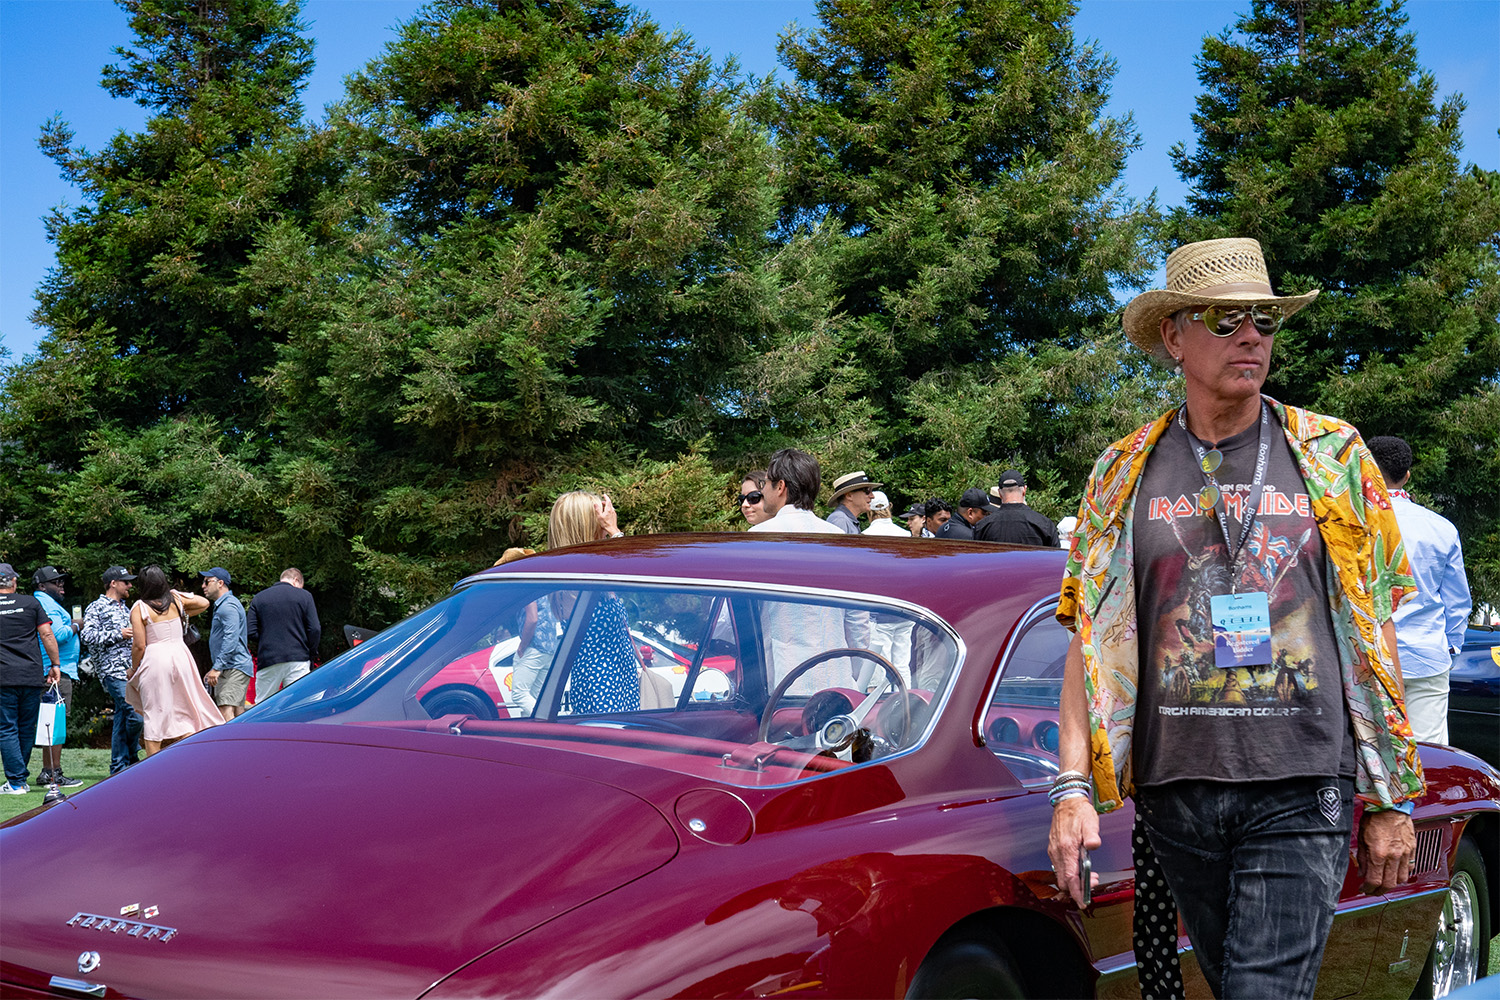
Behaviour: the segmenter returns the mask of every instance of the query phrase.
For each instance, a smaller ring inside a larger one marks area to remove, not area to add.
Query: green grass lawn
[[[65,790],[70,795],[76,793],[108,776],[110,753],[108,749],[75,749],[64,747],[62,755],[62,768],[65,774],[83,781],[83,786]],[[27,795],[6,796],[0,797],[0,822],[41,805],[46,791],[45,787],[34,784],[35,779],[42,769],[41,748],[36,748],[30,760],[29,767],[32,791]]]
[[[69,795],[76,793],[108,776],[110,750],[74,749],[64,747],[62,759],[63,769],[67,775],[81,779],[85,784],[69,791]],[[0,797],[0,822],[41,805],[45,790],[33,785],[33,792],[23,796],[10,796]],[[1490,952],[1489,975],[1500,975],[1500,936],[1496,936],[1492,941]],[[41,770],[41,752],[38,748],[31,759],[30,770],[33,777]]]

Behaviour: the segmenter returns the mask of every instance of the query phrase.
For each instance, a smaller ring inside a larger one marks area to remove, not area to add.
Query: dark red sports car
[[[1045,852],[1062,660],[1069,635],[1052,618],[1063,558],[1058,551],[908,539],[679,535],[608,541],[524,559],[464,580],[450,597],[379,634],[241,717],[0,830],[0,992],[15,996],[248,997],[668,997],[1138,996],[1131,942],[1132,882],[1129,809],[1105,817],[1094,904],[1082,912],[1056,891]],[[1461,751],[1423,747],[1430,791],[1417,810],[1419,877],[1399,894],[1365,898],[1351,873],[1318,989],[1323,996],[1408,996],[1421,978],[1437,994],[1483,973],[1492,920],[1500,774]],[[557,623],[518,655],[536,670],[532,711],[430,713],[419,695],[448,665],[518,636],[528,616]],[[639,652],[642,634],[692,652],[680,687],[652,683]],[[1185,949],[1189,995],[1207,993]]]

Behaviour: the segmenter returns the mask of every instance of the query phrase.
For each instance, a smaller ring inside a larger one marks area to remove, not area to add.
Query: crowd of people
[[[806,488],[794,487],[791,499],[769,509],[766,504],[770,470],[754,470],[743,477],[738,498],[741,512],[752,530],[807,531],[827,534],[829,525],[841,533],[964,540],[1065,548],[1077,518],[1069,516],[1056,524],[1024,501],[1028,489],[1024,473],[1013,468],[1000,474],[996,487],[966,489],[956,507],[939,496],[912,503],[900,517],[905,526],[897,525],[890,497],[883,491],[884,483],[874,481],[863,469],[839,477],[832,482],[828,516],[818,519],[814,507],[822,482],[809,479]],[[799,467],[817,466],[815,457],[792,448],[777,455],[796,454]],[[776,516],[784,518],[781,525],[773,529],[757,527]],[[861,529],[861,517],[868,521]]]
[[[15,795],[30,792],[30,765],[43,704],[63,703],[65,716],[84,669],[98,679],[112,706],[109,774],[114,774],[188,736],[236,717],[255,699],[263,699],[311,670],[322,637],[315,604],[296,568],[285,569],[278,583],[257,594],[247,610],[231,590],[231,575],[220,566],[199,572],[201,595],[175,588],[163,566],[147,564],[138,575],[117,564],[101,573],[102,593],[86,607],[64,608],[68,574],[48,565],[33,573],[34,594],[18,593],[18,574],[12,565],[0,562],[0,749],[5,775],[0,794]],[[35,778],[38,786],[77,787],[82,781],[63,772],[61,752],[67,740],[67,729],[43,747],[42,766]],[[202,673],[191,647],[201,637],[190,619],[210,611],[207,673]],[[134,589],[136,602],[126,603]]]

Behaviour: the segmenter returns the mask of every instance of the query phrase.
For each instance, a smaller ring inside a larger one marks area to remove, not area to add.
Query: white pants
[[[310,673],[310,661],[287,661],[257,668],[255,675],[255,703],[259,704],[283,688]]]
[[[1449,742],[1448,726],[1449,670],[1434,675],[1417,677],[1404,677],[1404,684],[1408,719],[1416,739],[1421,741],[1445,744]]]

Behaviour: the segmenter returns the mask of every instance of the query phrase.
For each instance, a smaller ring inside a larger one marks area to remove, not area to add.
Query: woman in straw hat
[[[1078,851],[1100,846],[1098,817],[1134,796],[1137,813],[1137,883],[1156,869],[1179,903],[1201,969],[1216,996],[1311,996],[1343,877],[1355,796],[1364,806],[1359,859],[1367,893],[1388,890],[1410,878],[1415,841],[1408,813],[1425,786],[1405,712],[1390,614],[1413,586],[1383,481],[1356,429],[1341,421],[1277,402],[1261,394],[1278,328],[1319,294],[1276,296],[1256,240],[1223,239],[1185,245],[1167,258],[1167,288],[1142,293],[1127,306],[1122,323],[1131,342],[1184,376],[1184,403],[1108,447],[1097,461],[1078,512],[1057,615],[1075,634],[1067,659],[1061,709],[1061,749],[1049,850],[1060,886],[1082,902]],[[1138,907],[1138,939],[1171,942],[1167,957],[1142,955],[1143,978],[1175,961],[1175,927],[1149,925],[1155,907]],[[1299,686],[1291,703],[1274,689],[1279,667],[1296,663]],[[1169,970],[1150,989],[1181,994]]]

